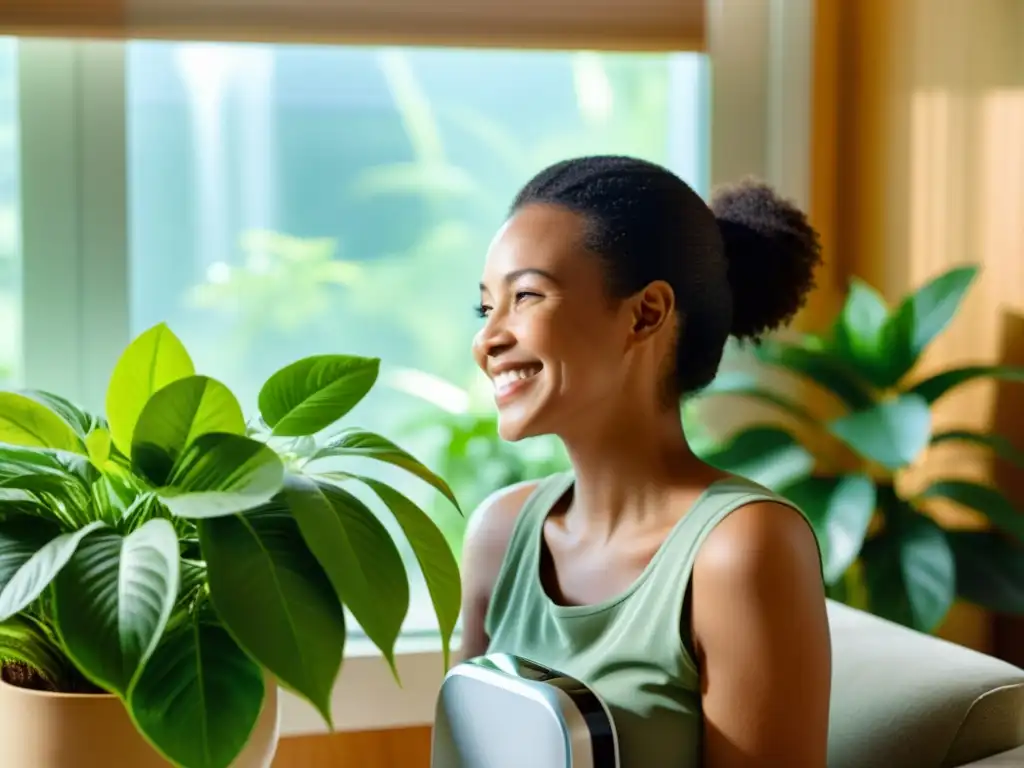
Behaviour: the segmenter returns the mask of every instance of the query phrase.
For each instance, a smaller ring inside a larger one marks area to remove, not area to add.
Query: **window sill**
[[[399,639],[396,649],[396,660],[401,683],[399,688],[385,659],[368,639],[352,638],[347,643],[344,662],[332,696],[332,710],[336,732],[392,729],[429,725],[433,723],[436,697],[445,673],[439,637],[410,637]],[[281,690],[281,737],[324,734],[331,732],[313,707],[290,692]]]

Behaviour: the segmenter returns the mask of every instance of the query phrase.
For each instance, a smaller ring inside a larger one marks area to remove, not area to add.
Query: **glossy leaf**
[[[884,299],[873,287],[858,279],[853,279],[842,310],[835,325],[833,347],[838,355],[867,378],[874,386],[886,387],[891,385],[888,362],[889,356],[885,343],[885,329],[889,314],[889,309]]]
[[[78,436],[83,439],[91,432],[97,429],[107,427],[106,421],[100,416],[91,413],[81,408],[70,401],[58,395],[40,390],[26,390],[22,393],[46,406],[69,424]]]
[[[84,442],[87,454],[90,460],[96,468],[102,470],[109,459],[111,454],[112,443],[112,439],[108,430],[102,427],[98,427],[87,435]]]
[[[779,428],[764,426],[755,426],[732,436],[727,443],[703,454],[701,458],[712,466],[747,478],[771,488],[783,488],[809,476],[814,466],[814,458],[791,434]]]
[[[379,648],[397,676],[394,660],[394,647],[409,607],[409,587],[407,574],[399,552],[389,532],[365,504],[346,490],[327,483],[318,483],[309,478],[290,476],[286,480],[283,496],[295,519],[310,550],[316,557],[331,582],[337,595],[372,641]]]
[[[773,339],[769,339],[754,348],[754,355],[762,363],[782,368],[792,373],[810,380],[831,393],[852,409],[861,409],[873,405],[874,397],[869,386],[861,381],[858,373],[839,358],[827,350],[802,346]]]
[[[161,323],[149,329],[134,339],[124,351],[115,366],[106,394],[106,411],[113,442],[122,454],[130,456],[133,433],[140,414],[150,397],[168,384],[194,374],[194,366],[187,351],[180,341],[166,325]]]
[[[461,585],[459,569],[451,548],[438,527],[422,510],[406,497],[386,484],[370,478],[360,477],[360,481],[367,485],[381,500],[397,520],[411,547],[423,574],[439,624],[445,668],[448,668],[450,641],[458,618],[461,601]]]
[[[280,498],[244,514],[200,520],[198,525],[201,547],[206,558],[211,600],[228,631],[245,650],[279,680],[311,703],[329,725],[331,721],[331,695],[341,664],[345,639],[344,612],[329,580],[308,547],[288,506]]]
[[[1024,366],[995,365],[997,366],[968,366],[951,369],[941,372],[919,382],[909,389],[908,393],[916,394],[924,398],[929,404],[933,404],[939,399],[953,389],[967,383],[980,379],[987,378],[1012,382],[1024,382]]]
[[[152,519],[126,537],[110,529],[95,531],[83,538],[75,552],[54,583],[54,617],[62,642],[69,655],[88,678],[105,689],[125,696],[137,674],[152,654],[166,626],[178,593],[180,576],[177,534],[168,519]]]
[[[1024,550],[997,533],[990,531],[977,531],[957,530],[946,533],[955,557],[958,596],[984,608],[1005,614],[1024,614]]]
[[[265,696],[263,672],[212,617],[192,615],[188,620],[168,631],[159,644],[130,693],[129,712],[141,732],[167,759],[189,768],[227,768],[243,750],[257,723]]]
[[[378,377],[380,359],[338,355],[323,355],[305,358],[281,369],[269,378],[259,393],[259,407],[262,418],[271,428],[274,435],[295,437],[315,434],[331,425],[351,410],[371,390]]]
[[[72,533],[60,533],[58,528],[48,520],[31,517],[21,517],[5,521],[0,528],[0,622],[20,612],[37,599],[66,565],[85,536],[103,525],[98,521]]]
[[[406,451],[387,439],[374,433],[357,429],[349,429],[332,438],[328,443],[318,449],[311,458],[315,460],[332,457],[355,457],[368,458],[387,463],[402,468],[432,486],[441,493],[459,510],[459,505],[453,492],[445,481]]]
[[[70,425],[51,409],[32,398],[18,393],[0,391],[0,443],[35,448],[43,448],[80,453],[85,450],[81,440]]]
[[[923,398],[912,395],[902,395],[895,399],[879,403],[871,408],[849,414],[833,421],[828,426],[829,431],[861,455],[891,470],[899,469],[913,462],[927,446],[931,433],[931,410]]]
[[[175,463],[189,446],[200,436],[213,433],[244,435],[246,428],[245,419],[238,401],[225,385],[209,377],[195,375],[174,381],[153,394],[140,413],[133,435],[131,457],[134,464],[145,468],[141,471],[154,482],[160,485],[166,483]]]
[[[902,513],[899,519],[889,517],[886,531],[865,543],[862,555],[870,598],[870,607],[873,613],[921,631],[932,632],[948,613],[956,593],[955,568],[952,550],[942,529],[931,519],[917,513]]]
[[[1019,513],[1004,495],[994,488],[965,480],[948,479],[936,481],[922,493],[922,499],[935,498],[945,498],[980,513],[1004,531],[1016,537],[1019,541],[1024,542],[1024,514]]]
[[[818,419],[800,404],[781,395],[762,385],[757,378],[743,372],[729,371],[718,374],[711,384],[694,395],[694,399],[717,395],[736,395],[760,401],[772,405],[797,418],[812,423],[816,423]]]
[[[1024,467],[1024,451],[1017,449],[1009,439],[999,435],[980,433],[967,430],[952,430],[936,434],[932,437],[931,444],[936,445],[948,442],[962,442],[980,446],[992,451],[1000,458],[1019,467]]]
[[[908,372],[931,341],[946,329],[960,307],[963,298],[978,273],[978,267],[974,265],[954,268],[932,280],[904,299],[893,315],[888,332],[888,342],[891,348],[890,355],[903,362],[902,369],[897,371],[899,377]]]
[[[85,457],[78,454],[62,453],[38,449],[31,449],[18,446],[0,445],[0,488],[15,489],[58,495],[73,493],[83,494],[91,483],[97,478],[98,474]]]
[[[874,483],[866,475],[849,475],[838,478],[810,478],[783,490],[782,494],[801,508],[812,522],[822,542],[823,570],[826,583],[831,585],[839,581],[859,555],[876,508],[877,495]]]
[[[271,499],[283,487],[284,467],[278,455],[264,443],[240,435],[220,433],[202,434],[190,444],[173,468],[165,486],[160,489],[160,498],[175,516],[189,518],[205,518],[238,513],[255,507]]]

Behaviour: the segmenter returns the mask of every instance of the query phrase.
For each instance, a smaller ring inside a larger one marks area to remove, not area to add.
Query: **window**
[[[18,169],[19,163],[18,138],[17,67],[17,42],[11,38],[0,38],[0,388],[18,386],[22,380],[21,323],[20,228]]]
[[[456,493],[468,509],[501,484],[559,463],[548,443],[513,449],[495,444],[468,347],[479,322],[471,311],[483,255],[517,188],[545,165],[568,156],[604,152],[631,153],[669,165],[702,191],[707,186],[705,70],[702,54],[617,54],[135,42],[127,50],[128,209],[130,213],[131,331],[166,320],[194,354],[198,368],[233,387],[249,410],[255,407],[257,388],[274,369],[301,356],[332,351],[382,357],[381,385],[348,419],[398,440],[452,480]],[[464,521],[416,481],[396,474],[393,480],[432,512],[458,551]],[[415,587],[406,631],[432,631],[435,622],[424,584]]]

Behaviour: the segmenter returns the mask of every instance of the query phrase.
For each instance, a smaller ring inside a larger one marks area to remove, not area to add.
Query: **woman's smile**
[[[495,365],[490,372],[494,390],[495,403],[499,408],[513,399],[536,383],[535,378],[541,371],[543,367],[540,363],[511,363]]]

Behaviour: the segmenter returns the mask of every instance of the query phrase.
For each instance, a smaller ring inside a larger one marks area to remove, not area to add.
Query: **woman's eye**
[[[488,316],[492,308],[488,305],[482,303],[474,307],[474,311],[478,317],[482,319]]]
[[[518,305],[518,303],[529,298],[539,297],[538,293],[527,291],[520,291],[515,294],[515,301]]]

